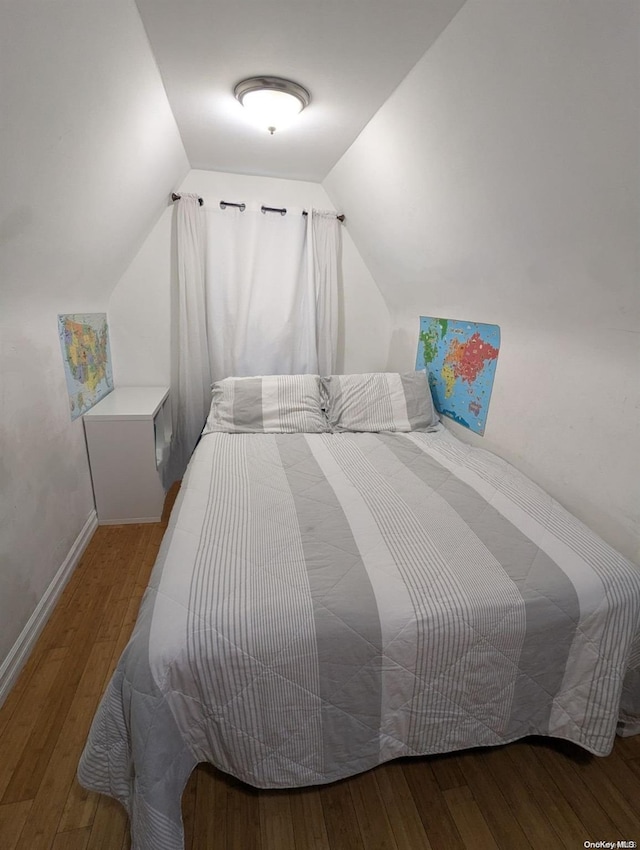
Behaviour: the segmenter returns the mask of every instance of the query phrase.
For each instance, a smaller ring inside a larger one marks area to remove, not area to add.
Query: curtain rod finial
[[[171,200],[174,202],[181,199],[181,195],[175,194],[177,193],[172,193],[171,196]],[[198,197],[198,202],[200,206],[203,206],[204,202],[203,198],[202,197]]]

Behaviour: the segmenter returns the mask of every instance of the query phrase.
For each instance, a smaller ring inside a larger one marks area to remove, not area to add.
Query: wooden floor
[[[228,779],[209,766],[200,766],[191,777],[183,799],[187,850],[415,850],[583,848],[585,841],[640,841],[640,737],[617,741],[612,756],[599,760],[571,746],[538,740],[446,756],[397,761],[338,784],[296,791],[258,791]],[[166,524],[160,524],[102,527],[97,531],[38,642],[30,660],[0,712],[0,850],[126,850],[130,847],[126,815],[115,801],[82,791],[73,776],[95,707],[130,632]]]

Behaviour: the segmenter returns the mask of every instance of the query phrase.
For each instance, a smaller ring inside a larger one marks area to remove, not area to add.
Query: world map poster
[[[113,380],[106,313],[93,313],[91,314],[63,314],[58,316],[58,329],[68,390],[71,416],[72,420],[77,418],[88,410],[113,389]]]
[[[435,407],[440,414],[450,418],[480,435],[484,434],[500,345],[500,328],[496,325],[429,317],[420,317],[420,330],[416,366],[418,370],[426,369]]]

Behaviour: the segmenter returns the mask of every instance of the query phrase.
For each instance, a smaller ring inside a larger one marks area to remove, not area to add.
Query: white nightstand
[[[120,387],[115,389],[83,416],[96,507],[99,524],[155,522],[161,518],[165,494],[161,479],[162,469],[166,463],[171,435],[171,419],[168,401],[169,390],[165,387]]]

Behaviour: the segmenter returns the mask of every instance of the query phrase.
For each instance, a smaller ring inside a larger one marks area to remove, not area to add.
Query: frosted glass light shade
[[[308,105],[310,98],[308,91],[298,84],[281,78],[273,77],[256,77],[239,82],[234,91],[235,96],[247,110],[254,122],[259,126],[266,129],[273,134],[276,130],[287,126],[298,113]]]

